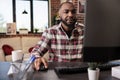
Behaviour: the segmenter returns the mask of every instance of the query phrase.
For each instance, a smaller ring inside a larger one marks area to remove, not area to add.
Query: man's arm
[[[31,53],[31,55],[35,55],[36,59],[34,62],[34,68],[37,70],[41,69],[40,68],[41,63],[43,63],[46,69],[47,68],[48,68],[47,60],[43,57],[46,52],[48,51],[49,47],[48,43],[49,45],[49,36],[48,38],[49,35],[47,29],[43,34],[40,41],[39,41],[33,49]]]

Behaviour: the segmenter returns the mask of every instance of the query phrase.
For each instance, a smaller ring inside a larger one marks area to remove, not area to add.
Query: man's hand
[[[40,68],[41,63],[43,63],[46,69],[47,67],[48,69],[48,64],[46,60],[42,57],[37,57],[34,62],[34,67],[36,71],[37,69],[37,72]]]

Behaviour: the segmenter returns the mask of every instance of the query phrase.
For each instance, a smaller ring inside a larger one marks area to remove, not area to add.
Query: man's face
[[[73,5],[71,4],[66,3],[65,5],[64,3],[59,11],[59,15],[62,22],[62,23],[68,27],[73,27],[76,21],[76,11]]]

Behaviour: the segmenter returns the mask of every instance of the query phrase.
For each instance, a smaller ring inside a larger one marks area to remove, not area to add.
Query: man
[[[78,25],[76,17],[76,10],[74,5],[72,4],[74,3],[69,2],[65,2],[61,4],[59,10],[59,15],[61,22],[59,24],[52,27],[48,29],[42,34],[41,41],[38,42],[38,43],[32,51],[32,55],[35,55],[37,59],[34,61],[35,69],[38,70],[39,70],[40,67],[39,67],[42,62],[45,66],[46,69],[48,66],[47,62],[46,61],[42,56],[48,51],[49,51],[50,56],[50,60],[54,61],[63,62],[76,61],[80,61],[82,57],[81,50],[82,52],[82,29],[83,25]]]

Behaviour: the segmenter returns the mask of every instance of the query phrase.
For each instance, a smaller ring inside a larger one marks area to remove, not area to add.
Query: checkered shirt
[[[32,53],[36,52],[39,53],[39,56],[43,56],[47,51],[49,51],[50,57],[50,61],[66,62],[71,61],[81,60],[82,56],[82,51],[83,35],[83,28],[80,28],[84,26],[82,26],[77,24],[75,25],[75,29],[72,31],[73,32],[68,34],[72,34],[70,38],[67,35],[61,26],[61,22],[59,25],[56,25],[50,28],[49,28],[43,32],[41,39],[37,44],[33,50],[32,49]]]

